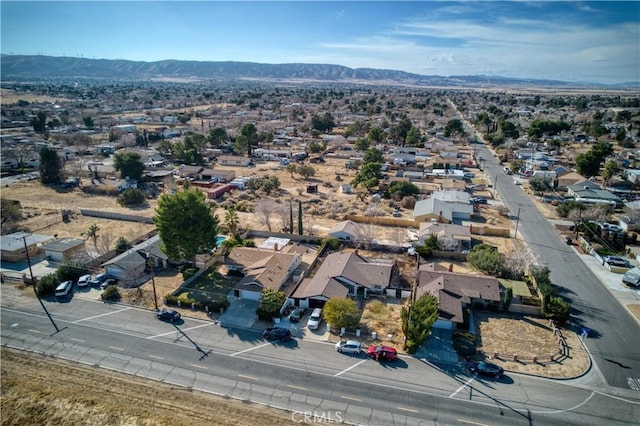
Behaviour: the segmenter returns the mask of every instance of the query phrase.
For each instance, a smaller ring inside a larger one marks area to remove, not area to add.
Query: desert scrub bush
[[[46,275],[40,278],[37,282],[36,287],[36,291],[39,296],[43,296],[52,295],[60,281],[59,275],[55,272]]]
[[[120,300],[121,296],[119,292],[118,287],[115,285],[108,285],[101,295],[101,299],[104,301],[115,301]]]

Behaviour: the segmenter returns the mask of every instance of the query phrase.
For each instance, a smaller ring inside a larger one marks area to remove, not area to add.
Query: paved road
[[[2,345],[24,349],[208,392],[301,412],[314,411],[360,424],[382,425],[423,423],[429,421],[441,424],[585,424],[629,424],[640,418],[640,401],[636,392],[628,391],[609,396],[581,381],[555,381],[513,374],[498,381],[471,377],[458,365],[434,365],[424,358],[404,357],[394,364],[380,364],[362,357],[337,354],[331,344],[310,340],[297,340],[285,343],[273,343],[263,340],[260,334],[254,331],[225,329],[211,322],[187,318],[176,326],[156,320],[151,312],[121,305],[104,304],[77,293],[68,303],[44,302],[61,330],[56,333],[35,299],[14,296],[4,287],[0,323]]]
[[[513,183],[513,177],[506,175],[490,150],[485,145],[478,145],[478,153],[485,158],[485,170],[494,181],[497,176],[497,191],[503,204],[515,215],[520,210],[518,232],[531,248],[550,269],[552,282],[560,287],[563,294],[572,304],[572,325],[579,331],[583,326],[591,329],[592,333],[585,343],[593,358],[607,385],[627,389],[632,388],[640,383],[640,326],[627,310],[621,306],[609,290],[592,272],[579,257],[574,250],[563,241],[550,222],[543,216],[529,197],[521,188]]]

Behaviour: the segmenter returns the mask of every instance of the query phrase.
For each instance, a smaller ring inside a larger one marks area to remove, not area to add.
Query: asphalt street
[[[610,290],[594,274],[572,247],[568,246],[551,224],[541,213],[521,187],[514,184],[511,176],[506,175],[490,150],[483,145],[478,145],[478,153],[485,157],[485,172],[497,178],[497,189],[501,202],[515,215],[520,211],[518,234],[550,269],[552,282],[560,288],[562,295],[572,304],[571,323],[578,333],[584,327],[590,328],[591,332],[585,343],[607,386],[629,389],[635,383],[640,383],[640,325],[612,294]]]
[[[355,423],[372,425],[417,424],[427,421],[450,424],[630,424],[640,418],[640,403],[637,392],[629,391],[610,397],[580,381],[556,381],[514,374],[498,380],[470,376],[460,365],[444,364],[440,366],[420,357],[402,356],[397,363],[381,364],[362,356],[338,354],[330,343],[308,339],[279,343],[265,341],[259,332],[223,328],[213,322],[187,318],[175,324],[158,321],[152,312],[118,304],[106,304],[86,297],[79,293],[65,303],[49,300],[44,302],[60,330],[57,334],[35,299],[4,299],[0,320],[2,345],[27,350],[190,388],[299,412],[317,411]]]

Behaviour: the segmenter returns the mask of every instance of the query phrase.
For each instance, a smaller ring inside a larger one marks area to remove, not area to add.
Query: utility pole
[[[150,253],[147,252],[147,264],[150,268],[151,270],[152,286],[153,290],[154,302],[155,310],[158,311],[158,306],[156,290],[155,283],[155,278],[154,267],[153,263],[151,259]]]
[[[520,215],[521,207],[519,207],[518,210],[516,220],[515,232],[514,235],[515,239],[517,239],[518,225],[519,225]]]
[[[28,247],[26,241],[26,236],[22,236],[29,269],[30,275],[31,280],[34,292],[40,304],[56,331],[57,334],[60,330],[43,303],[37,291],[36,286],[36,281],[33,275],[31,264]]]
[[[416,251],[416,276],[411,286],[411,290],[410,294],[408,307],[406,329],[404,346],[406,351],[407,338],[411,324],[411,320],[412,308],[415,301],[415,295],[419,277],[419,267],[420,263],[419,262],[420,254]]]
[[[492,198],[495,199],[496,190],[497,188],[498,174],[496,174],[494,182],[493,189]]]

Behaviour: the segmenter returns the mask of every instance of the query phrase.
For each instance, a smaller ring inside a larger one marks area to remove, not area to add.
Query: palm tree
[[[239,218],[237,213],[234,207],[227,208],[225,215],[225,223],[228,228],[230,233],[233,235],[235,234],[238,228],[239,224]]]
[[[83,236],[87,239],[92,239],[93,241],[94,247],[97,252],[97,246],[98,232],[100,229],[97,224],[93,224],[87,229],[88,230],[81,233],[81,236]]]

